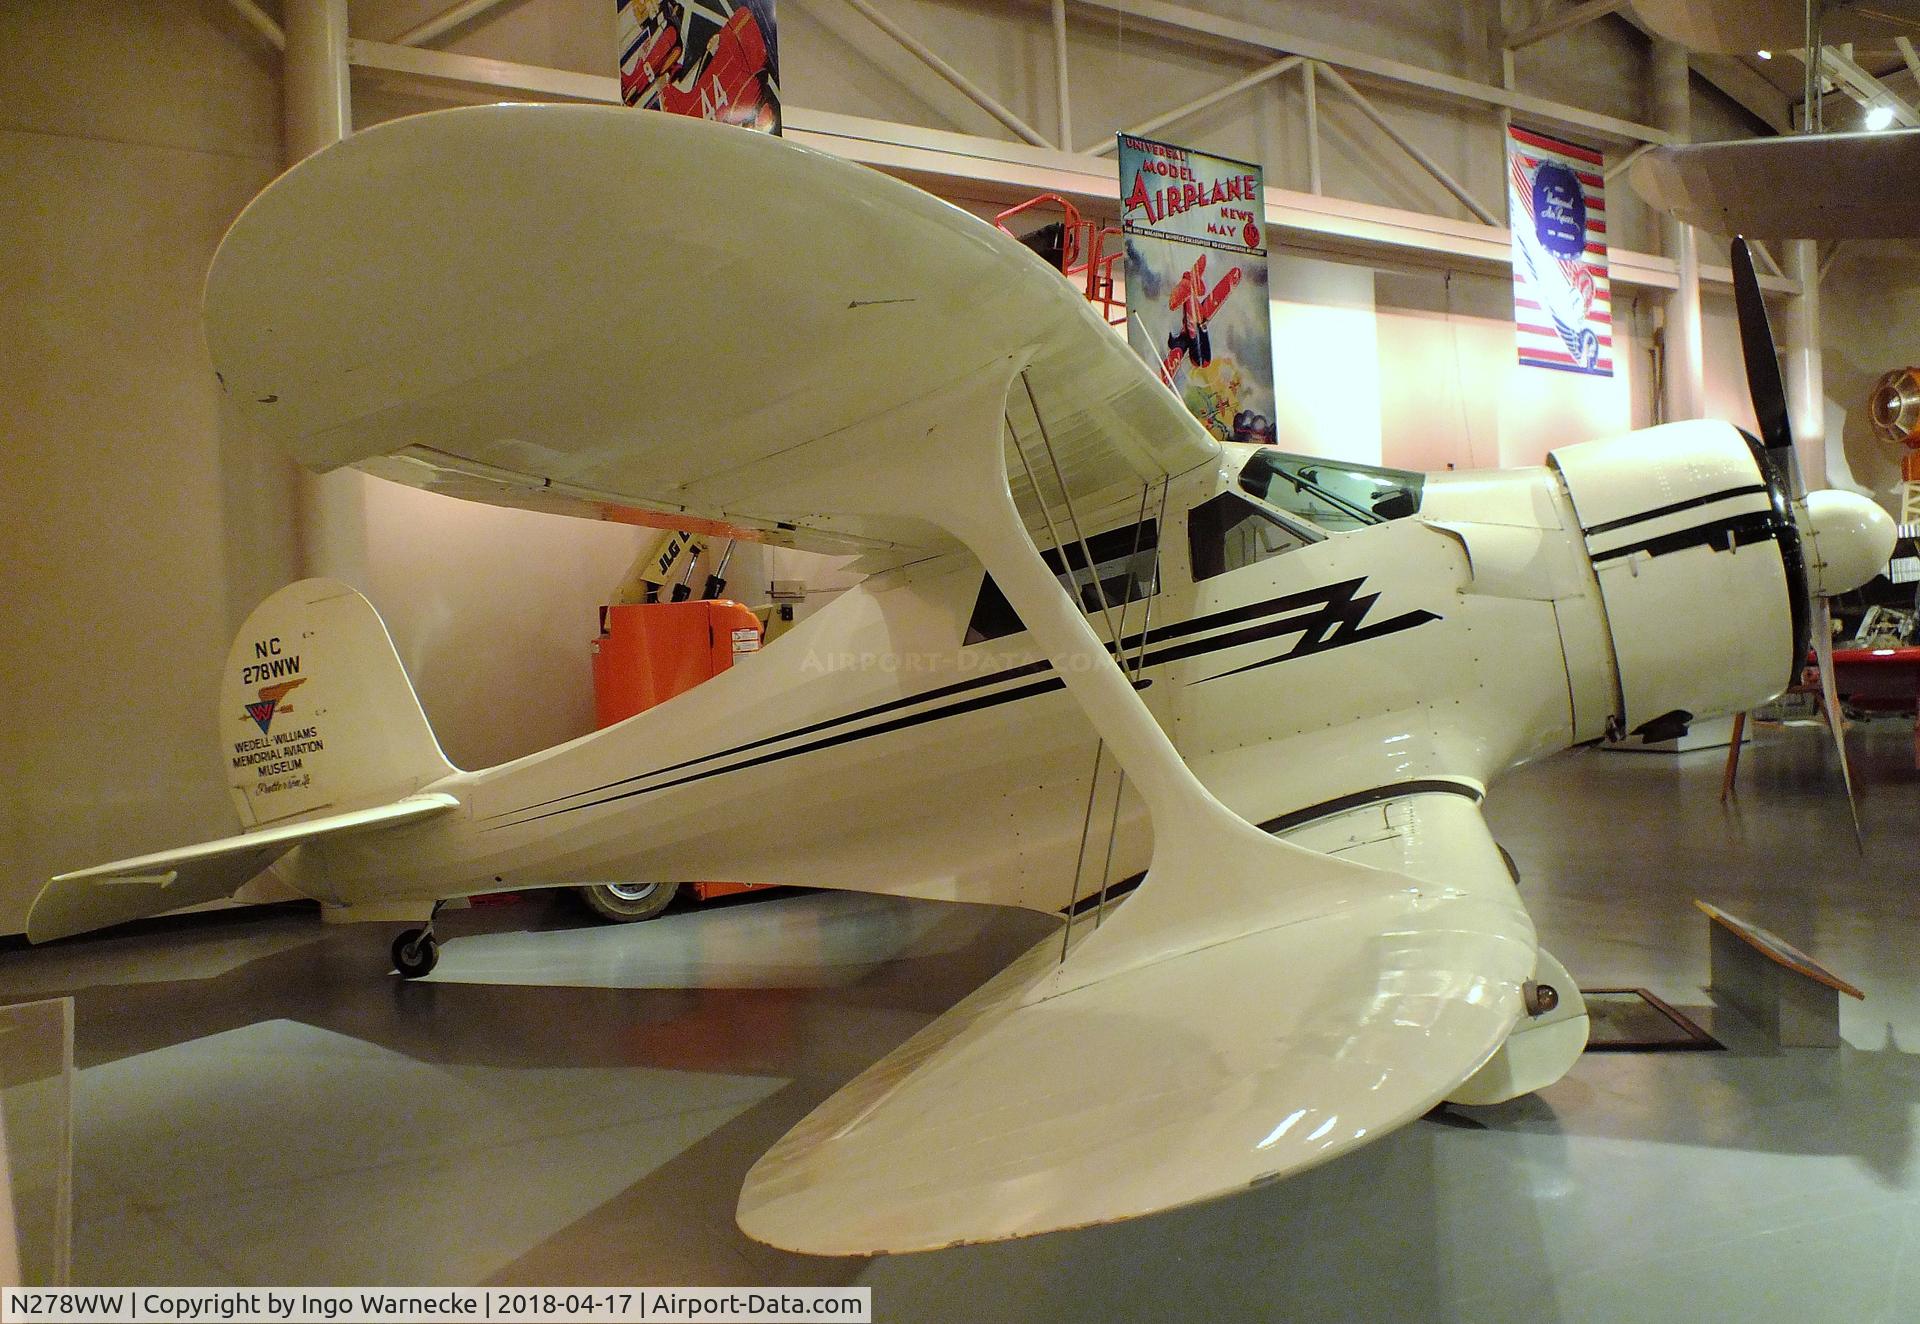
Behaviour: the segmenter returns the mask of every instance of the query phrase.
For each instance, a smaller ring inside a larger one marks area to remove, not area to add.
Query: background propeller
[[[1804,531],[1813,525],[1806,515],[1808,492],[1794,447],[1786,392],[1768,316],[1747,239],[1736,236],[1732,246],[1732,270],[1739,329],[1749,388],[1766,456],[1773,463],[1791,499],[1791,515]],[[1818,574],[1809,574],[1807,611],[1795,615],[1809,621],[1812,644],[1817,660],[1824,712],[1839,760],[1857,846],[1864,855],[1864,840],[1848,761],[1832,656],[1832,620],[1830,600],[1818,591]],[[1804,666],[1807,639],[1796,629],[1794,651],[1796,673]],[[1810,561],[1820,555],[1816,539],[1804,553]]]

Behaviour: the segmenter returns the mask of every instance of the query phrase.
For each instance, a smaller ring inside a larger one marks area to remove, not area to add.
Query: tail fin
[[[282,588],[253,610],[234,641],[222,682],[220,722],[229,786],[243,823],[248,831],[319,813],[337,814],[400,800],[454,771],[432,732],[381,619],[370,603],[353,589],[329,579],[307,579]]]
[[[364,597],[335,581],[310,578],[273,594],[248,617],[233,645],[222,681],[220,723],[230,789],[246,830],[242,835],[57,875],[43,887],[28,916],[27,936],[36,943],[228,896],[300,843],[326,836],[395,827],[459,808],[453,794],[416,792],[454,771],[437,744],[382,621]]]

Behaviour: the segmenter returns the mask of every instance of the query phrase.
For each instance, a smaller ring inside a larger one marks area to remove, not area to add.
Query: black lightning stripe
[[[828,736],[801,745],[640,787],[632,784],[892,712],[998,683],[1050,673],[1051,663],[1040,661],[941,687],[621,779],[489,816],[489,828],[509,827],[670,788],[863,739],[1063,689],[1066,683],[1057,676]],[[1159,640],[1179,639],[1228,624],[1279,616],[1255,626],[1150,650],[1140,665],[1148,667],[1296,633],[1302,637],[1290,652],[1239,669],[1245,670],[1390,634],[1441,618],[1422,609],[1368,627],[1360,624],[1379,594],[1358,594],[1365,577],[1179,622],[1159,632]],[[1123,637],[1116,652],[1139,647],[1141,635]],[[1135,687],[1145,689],[1153,682],[1142,680]]]
[[[1052,671],[1051,663],[1041,660],[929,690],[616,780],[610,783],[523,806],[490,817],[503,817],[590,795],[801,737],[985,687]],[[1307,615],[1317,620],[1331,599],[1347,600],[1362,581],[1357,579],[1333,586],[1286,595],[1163,626],[1154,636],[1163,643],[1232,624],[1269,617],[1304,606],[1321,607],[1322,612]],[[1209,650],[1212,640],[1154,652],[1146,661],[1151,666]],[[1283,634],[1295,626],[1285,626],[1218,637],[1224,647]],[[1141,646],[1141,633],[1123,637],[1117,651],[1131,651]]]
[[[1202,683],[1279,663],[1293,658],[1334,649],[1408,629],[1439,618],[1433,613],[1419,609],[1369,626],[1362,622],[1380,595],[1357,593],[1365,580],[1357,579],[1333,586],[1319,611],[1286,618],[1256,631],[1242,632],[1256,639],[1298,631],[1300,638],[1291,650],[1202,678],[1194,683]],[[1223,640],[1235,638],[1230,635],[1216,637]]]

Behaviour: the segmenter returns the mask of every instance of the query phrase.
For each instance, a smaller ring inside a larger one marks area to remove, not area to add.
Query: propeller
[[[1748,242],[1743,236],[1735,238],[1732,248],[1732,270],[1739,331],[1749,389],[1763,445],[1787,477],[1793,500],[1804,499],[1805,489],[1794,450],[1786,391],[1771,327]]]
[[[1864,841],[1846,748],[1832,660],[1832,616],[1827,587],[1838,577],[1828,577],[1821,544],[1822,532],[1832,532],[1835,545],[1845,540],[1844,521],[1858,499],[1838,503],[1810,500],[1794,447],[1786,392],[1769,320],[1748,243],[1742,235],[1732,242],[1732,266],[1737,316],[1750,393],[1765,454],[1781,476],[1791,501],[1793,517],[1810,546],[1801,552],[1810,563],[1805,579],[1808,601],[1793,610],[1795,673],[1805,660],[1809,631],[1817,660],[1826,720],[1839,760],[1857,846],[1864,856]],[[1846,497],[1852,494],[1822,493],[1823,497]],[[1852,553],[1853,547],[1832,549]]]

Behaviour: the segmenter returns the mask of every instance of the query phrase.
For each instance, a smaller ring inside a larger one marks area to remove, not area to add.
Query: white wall
[[[220,430],[218,397],[200,338],[197,296],[206,265],[228,220],[274,174],[279,152],[277,72],[222,6],[186,0],[119,6],[43,0],[0,6],[0,417],[0,593],[6,624],[0,662],[0,932],[18,931],[36,884],[53,870],[232,830],[216,746],[215,694],[229,634],[257,598],[288,579],[293,563],[286,462]]]
[[[1382,463],[1380,356],[1375,311],[1373,272],[1366,268],[1277,253],[1269,258],[1277,439],[1285,449],[1368,464]]]
[[[1512,282],[1505,276],[1439,271],[1380,272],[1377,282],[1383,456],[1389,465],[1430,470],[1537,464],[1556,446],[1624,432],[1652,421],[1647,355],[1648,311],[1624,296],[1616,307],[1614,377],[1598,378],[1519,365],[1512,328]]]

